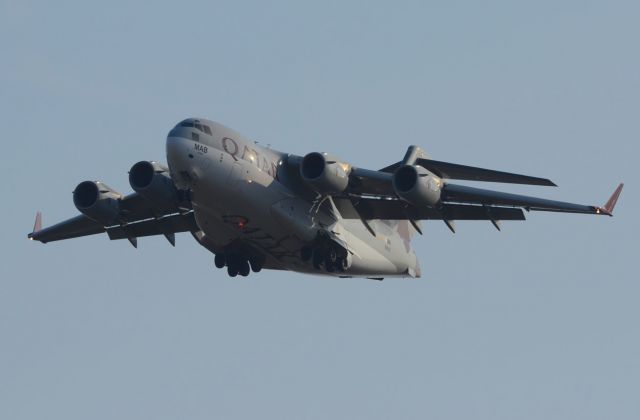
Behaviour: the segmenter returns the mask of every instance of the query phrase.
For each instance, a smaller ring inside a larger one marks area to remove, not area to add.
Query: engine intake
[[[439,203],[441,195],[441,189],[443,184],[440,178],[424,168],[420,166],[405,165],[398,168],[394,174],[392,181],[394,190],[401,199],[415,205],[435,207]]]
[[[177,209],[178,201],[178,192],[169,174],[169,170],[165,167],[157,162],[151,161],[140,161],[132,166],[129,172],[129,182],[133,190],[160,209],[168,211],[172,211]]]
[[[122,197],[122,195],[105,184],[99,181],[84,181],[77,185],[73,193],[73,198],[74,204],[79,211],[88,217],[106,226],[113,224],[118,218],[120,211],[120,205],[119,201]]]
[[[349,164],[342,162],[332,156],[325,153],[313,152],[304,156],[300,168],[300,174],[304,181],[308,183],[312,188],[319,192],[328,194],[344,192],[349,184],[349,174],[352,168]]]

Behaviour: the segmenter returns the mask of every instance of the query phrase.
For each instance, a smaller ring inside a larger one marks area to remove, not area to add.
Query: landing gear
[[[238,274],[238,270],[236,266],[232,265],[228,265],[227,268],[227,272],[230,277],[236,277]]]
[[[319,236],[312,245],[307,245],[301,248],[300,253],[301,259],[306,262],[310,261],[315,270],[319,270],[323,268],[327,273],[343,272],[349,268],[351,264],[350,257],[345,249],[339,246],[334,242],[325,237]]]
[[[249,275],[251,271],[258,273],[262,269],[265,259],[263,255],[247,255],[247,253],[235,250],[235,251],[224,253],[221,252],[215,255],[214,262],[217,268],[227,267],[227,272],[230,277],[235,277],[238,275],[245,277]]]
[[[301,255],[301,259],[305,262],[309,261],[312,258],[313,254],[313,248],[310,246],[303,246],[301,249],[300,253]]]
[[[239,269],[238,271],[241,276],[245,277],[249,275],[250,271],[250,266],[248,261],[246,260],[242,260],[242,261],[240,264]]]
[[[336,262],[338,258],[335,249],[330,248],[326,252],[325,258],[324,262],[326,271],[331,273],[332,272],[337,271],[335,270],[340,268],[336,266]]]
[[[221,268],[225,267],[226,263],[226,258],[224,254],[223,253],[219,253],[215,255],[214,263],[217,268]]]
[[[250,258],[249,261],[250,267],[251,265],[251,270],[256,273],[260,272],[264,263],[264,259],[254,258]]]
[[[341,257],[337,259],[337,264],[341,271],[344,271],[349,268],[350,264],[349,261],[347,257]]]
[[[313,250],[313,259],[312,264],[315,269],[320,269],[320,267],[325,258],[324,255],[323,250],[318,247]]]

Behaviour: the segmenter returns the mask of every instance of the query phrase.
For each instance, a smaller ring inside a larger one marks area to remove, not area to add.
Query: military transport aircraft
[[[267,269],[285,270],[344,277],[365,277],[375,279],[387,277],[420,277],[421,272],[417,257],[411,246],[413,233],[422,233],[420,220],[441,220],[454,232],[454,220],[488,220],[499,230],[501,220],[525,220],[523,210],[611,215],[623,187],[621,183],[603,207],[568,203],[448,183],[449,179],[549,186],[556,186],[551,180],[432,160],[417,146],[410,146],[403,160],[379,170],[358,168],[330,154],[313,152],[303,157],[264,148],[223,125],[204,119],[189,118],[177,124],[168,134],[166,144],[168,167],[153,161],[139,161],[129,170],[129,182],[135,192],[125,196],[100,181],[83,181],[73,191],[73,203],[82,214],[44,229],[40,212],[29,238],[44,243],[106,232],[110,239],[127,239],[136,248],[138,236],[163,235],[175,246],[175,232],[190,232],[196,241],[215,255],[215,266],[226,269],[231,277]]]

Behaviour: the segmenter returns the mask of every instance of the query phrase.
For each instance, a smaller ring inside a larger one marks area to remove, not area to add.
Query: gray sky
[[[640,285],[636,271],[638,252],[638,149],[640,105],[640,7],[638,1],[410,2],[393,4],[329,2],[181,2],[177,5],[121,2],[43,2],[0,0],[0,113],[2,120],[2,220],[0,279],[0,419],[256,419],[459,419],[636,419],[640,417]],[[552,178],[561,188],[512,187],[507,190],[590,204],[602,204],[620,180],[627,183],[614,218],[532,213],[526,223],[505,223],[500,234],[488,223],[459,223],[455,236],[441,223],[430,222],[415,243],[425,276],[419,280],[344,280],[270,272],[232,280],[213,266],[213,257],[186,235],[179,235],[175,250],[162,238],[141,239],[137,251],[126,242],[96,237],[45,245],[26,241],[36,210],[43,210],[45,226],[76,214],[70,193],[79,181],[96,178],[128,193],[127,169],[141,159],[165,160],[164,141],[169,128],[188,115],[214,119],[275,148],[291,152],[330,151],[357,165],[377,169],[402,158],[408,144],[420,144],[433,158]]]

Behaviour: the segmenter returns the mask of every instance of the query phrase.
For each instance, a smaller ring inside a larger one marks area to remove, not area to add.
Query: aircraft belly
[[[258,249],[268,257],[264,268],[276,268],[316,274],[371,277],[413,276],[406,253],[390,252],[381,234],[373,237],[360,221],[348,220],[337,220],[323,211],[310,215],[311,203],[292,194],[265,172],[245,162],[217,161],[206,157],[193,163],[195,167],[190,171],[198,176],[192,187],[192,200],[196,222],[205,234],[209,249],[222,249],[235,243],[241,242]],[[315,238],[318,231],[324,229],[339,231],[340,239],[346,244],[351,256],[351,265],[345,272],[333,273],[314,269],[309,262],[302,262],[300,255],[301,248]]]
[[[222,182],[214,177],[205,176],[198,185],[194,186],[192,199],[197,223],[211,241],[220,249],[237,241],[248,243],[274,259],[271,263],[265,264],[265,268],[289,268],[289,265],[300,266],[299,251],[304,243],[285,229],[273,218],[269,209],[276,202],[285,197],[283,189],[267,175],[246,165],[234,164],[227,179]]]

